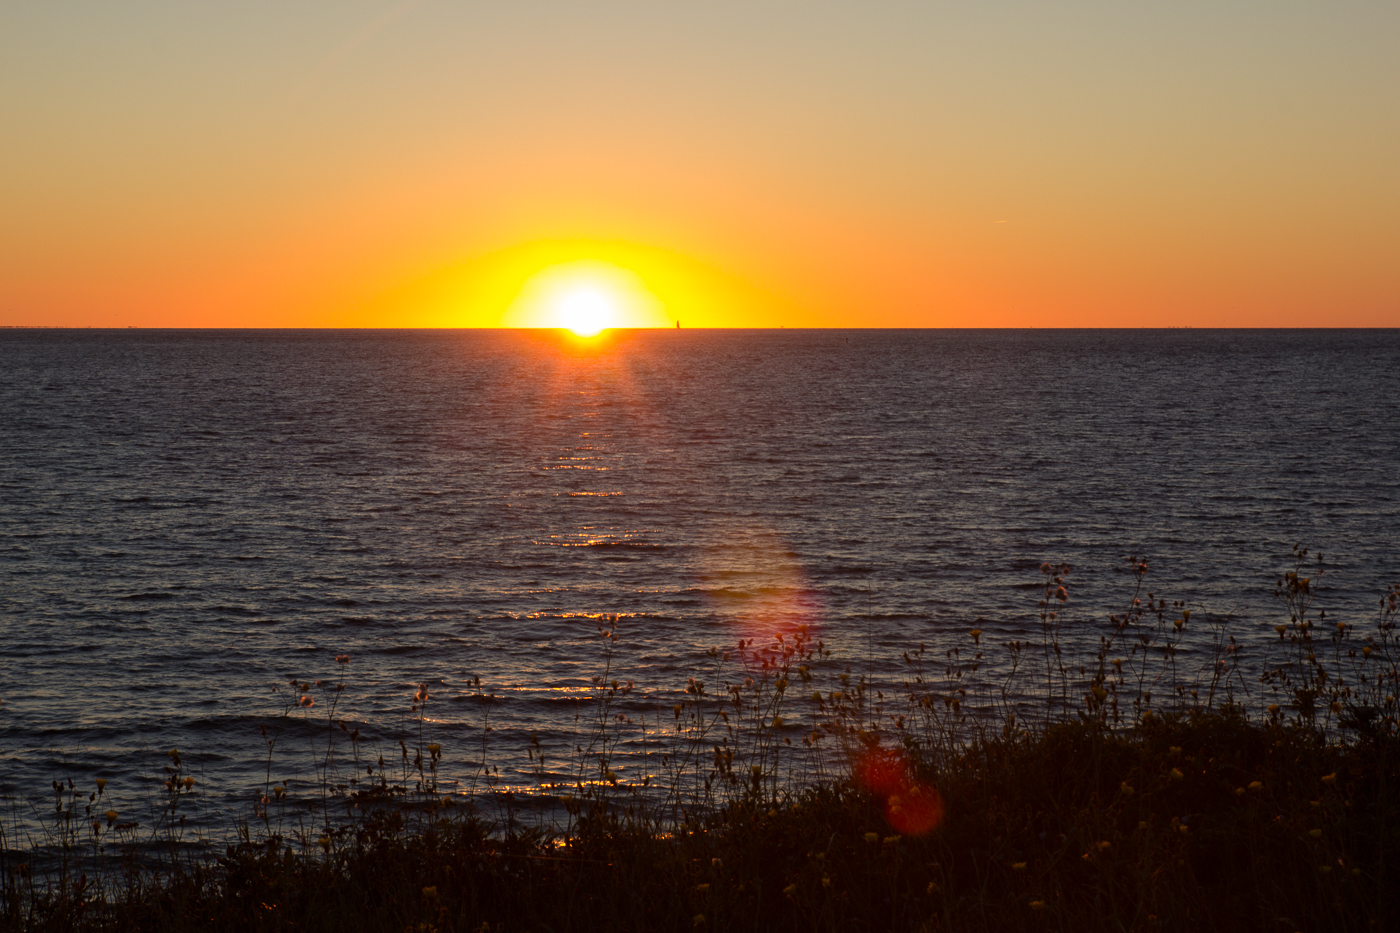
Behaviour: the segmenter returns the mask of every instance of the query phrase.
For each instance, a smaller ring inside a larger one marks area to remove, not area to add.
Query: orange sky
[[[0,5],[0,325],[200,327],[457,326],[542,323],[524,309],[537,274],[552,267],[624,269],[628,323],[683,322],[684,326],[1400,326],[1400,55],[1400,4],[1388,3],[1215,2],[746,3],[518,2],[494,11],[450,0],[49,3]]]

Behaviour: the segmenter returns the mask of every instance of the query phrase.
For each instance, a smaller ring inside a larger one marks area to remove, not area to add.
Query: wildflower
[[[772,724],[774,728],[782,728],[784,723],[783,719],[779,716],[775,716],[773,719]]]
[[[1285,634],[1285,626],[1281,624],[1273,626],[1273,627],[1277,634],[1281,637]]]
[[[1320,828],[1318,829],[1313,829],[1309,831],[1308,835],[1315,839],[1321,837],[1323,833]]]
[[[183,779],[182,784],[187,790],[192,788],[196,783],[194,777],[188,776]]]
[[[982,634],[982,630],[978,629],[974,629],[969,632],[970,637],[972,637],[975,642],[980,642],[980,637]]]
[[[872,832],[867,832],[864,836],[865,842],[872,844],[879,842],[879,834]]]
[[[821,695],[819,691],[814,691],[812,695],[812,701],[817,703],[821,703],[822,699]]]
[[[615,784],[617,780],[615,773],[611,770],[607,770],[605,773],[605,779],[610,782]]]
[[[321,836],[318,840],[318,844],[324,851],[329,852],[331,844],[331,840],[326,836]]]
[[[1027,862],[1023,862],[1012,863],[1012,869],[1019,872],[1021,871],[1025,871],[1027,867]]]
[[[1336,783],[1337,776],[1336,772],[1334,772],[1321,778],[1322,783],[1331,785]]]
[[[1363,646],[1362,651],[1363,657],[1369,657],[1371,654],[1373,649],[1369,646]]]
[[[107,783],[107,779],[103,778],[96,779],[96,784],[98,789],[99,795],[103,793],[105,789]]]
[[[116,821],[119,815],[117,811],[113,810],[109,810],[104,813],[104,815],[110,825]]]
[[[300,696],[299,705],[304,708],[309,708],[314,706],[315,702],[314,698],[308,695]]]
[[[430,695],[426,684],[420,684],[418,690],[414,696],[414,701],[421,703],[426,701]]]
[[[177,762],[179,761],[179,753],[177,748],[172,748],[167,754],[171,759]]]
[[[678,703],[673,705],[673,711],[675,718],[679,718],[683,710],[683,705]]]
[[[1056,588],[1055,597],[1058,601],[1063,602],[1067,601],[1068,595],[1066,588],[1063,586]]]
[[[341,665],[345,665],[351,662],[350,656],[347,654],[340,654],[335,657],[335,662]]]
[[[1042,574],[1049,574],[1053,572],[1053,566],[1048,562],[1043,562],[1039,569]]]
[[[1257,780],[1250,782],[1247,789],[1256,791],[1262,789],[1262,782]]]
[[[426,746],[431,756],[435,757],[439,756],[441,752],[441,745],[436,743],[432,743]]]
[[[422,894],[425,898],[432,899],[437,897],[437,890],[436,886],[426,886],[422,888]]]
[[[1278,704],[1269,704],[1267,708],[1267,712],[1272,716],[1276,716],[1280,713],[1280,708]]]

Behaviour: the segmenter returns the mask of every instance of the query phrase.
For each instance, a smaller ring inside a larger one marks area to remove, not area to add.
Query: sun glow
[[[502,320],[505,326],[514,327],[567,329],[579,337],[592,337],[609,328],[641,328],[670,326],[671,322],[662,303],[637,273],[612,263],[594,260],[578,260],[547,266],[524,281]]]
[[[617,304],[611,295],[595,287],[584,286],[565,293],[558,298],[555,316],[559,325],[582,337],[594,336],[609,327],[614,326],[617,319]]]

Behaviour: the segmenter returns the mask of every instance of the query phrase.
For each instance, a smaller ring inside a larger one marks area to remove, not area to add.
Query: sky
[[[618,324],[699,327],[1400,327],[1400,2],[1227,1],[895,2],[454,2],[450,0],[0,0],[0,325],[90,327],[423,327],[550,326],[559,307],[591,288],[612,303]]]

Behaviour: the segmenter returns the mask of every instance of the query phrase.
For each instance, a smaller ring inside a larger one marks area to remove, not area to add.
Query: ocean
[[[1036,637],[1042,561],[1072,564],[1062,626],[1069,643],[1092,646],[1134,593],[1127,557],[1145,557],[1151,591],[1231,626],[1246,666],[1264,654],[1283,613],[1273,589],[1299,541],[1325,556],[1318,602],[1332,620],[1372,623],[1379,594],[1400,575],[1400,331],[1063,331],[813,330],[609,332],[589,342],[548,331],[211,331],[10,329],[0,332],[0,792],[9,820],[39,819],[55,780],[107,778],[113,800],[139,801],[158,786],[170,747],[180,748],[208,813],[243,813],[266,783],[310,777],[307,736],[292,729],[270,758],[259,728],[282,721],[292,679],[311,684],[320,705],[290,716],[323,716],[344,654],[350,656],[336,712],[378,748],[418,731],[413,694],[428,687],[423,729],[443,750],[443,786],[465,788],[486,760],[504,787],[533,788],[531,739],[563,775],[608,646],[612,676],[636,684],[624,708],[662,724],[692,676],[727,683],[710,652],[806,627],[832,654],[811,666],[818,688],[850,669],[898,694],[903,652],[922,644],[939,654],[981,628],[986,645]],[[631,781],[651,768],[642,734],[619,745],[617,769]],[[1182,663],[1202,661],[1207,644],[1189,629]],[[796,706],[789,725],[800,734],[812,717]],[[599,639],[599,624],[616,625],[616,640]]]

